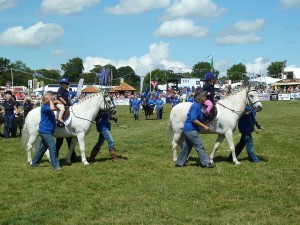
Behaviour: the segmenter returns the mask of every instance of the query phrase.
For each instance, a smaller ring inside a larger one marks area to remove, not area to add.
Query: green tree
[[[211,64],[207,62],[199,62],[195,64],[192,69],[191,76],[194,77],[200,78],[203,79],[205,74],[213,69],[211,66]]]
[[[78,82],[82,74],[84,69],[83,65],[83,61],[82,59],[77,57],[77,58],[70,59],[66,64],[61,64],[61,68],[64,72],[64,76],[68,78],[69,78],[70,82]]]
[[[139,88],[140,82],[140,78],[139,76],[135,74],[134,70],[129,66],[125,66],[117,69],[117,78],[119,78],[123,77],[124,78],[124,82],[132,86],[138,90]],[[118,83],[120,81],[117,79]],[[118,85],[117,83],[116,85]]]
[[[39,79],[39,81],[44,81],[45,86],[46,85],[55,83],[59,83],[60,75],[60,71],[58,70],[50,70],[44,69],[40,69],[35,71],[42,75],[42,77],[37,79]]]
[[[275,62],[277,61],[273,62],[269,65],[267,69],[268,73],[269,76],[275,78],[281,78],[281,74],[283,66],[284,63],[282,62]]]
[[[246,75],[247,71],[246,70],[246,66],[244,64],[240,63],[238,64],[234,64],[231,68],[227,70],[227,74],[228,78],[229,79],[233,81],[237,81],[245,79],[247,77]]]

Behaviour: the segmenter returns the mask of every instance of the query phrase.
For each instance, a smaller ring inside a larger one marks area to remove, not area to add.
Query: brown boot
[[[110,154],[113,162],[114,162],[118,161],[118,157],[116,155],[115,149],[113,148],[112,147],[109,151]]]
[[[95,158],[98,153],[100,149],[98,149],[95,147],[94,147],[91,152],[90,157],[90,162],[95,162]]]

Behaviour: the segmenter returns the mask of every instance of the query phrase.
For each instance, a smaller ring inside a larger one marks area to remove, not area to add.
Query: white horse
[[[233,141],[233,133],[235,130],[237,122],[244,112],[246,105],[251,105],[258,111],[262,111],[262,105],[255,90],[248,86],[240,91],[223,99],[218,101],[216,105],[218,112],[217,116],[214,120],[210,121],[208,125],[212,128],[214,132],[209,134],[215,133],[218,135],[214,145],[213,151],[211,152],[210,157],[211,162],[213,162],[214,155],[220,145],[226,136],[232,155],[233,161],[235,165],[239,165],[241,163],[236,158],[234,142]],[[176,161],[177,159],[177,154],[176,150],[179,145],[181,149],[185,138],[183,132],[183,128],[187,115],[192,103],[187,102],[183,102],[175,106],[171,111],[167,131],[172,143],[173,156],[173,160]],[[200,133],[206,133],[202,128]]]
[[[92,123],[94,122],[95,118],[99,111],[107,111],[108,113],[115,114],[115,106],[112,98],[106,93],[95,93],[97,94],[90,95],[79,101],[79,103],[74,105],[70,107],[70,117],[68,120],[69,122],[64,128],[56,127],[54,137],[62,138],[67,137],[78,137],[73,139],[72,144],[70,148],[66,159],[67,163],[71,163],[71,155],[78,140],[81,154],[82,163],[86,165],[90,164],[87,161],[85,153],[85,143],[84,139],[90,129]],[[27,161],[29,164],[32,160],[32,150],[34,146],[35,150],[41,141],[36,140],[38,139],[38,129],[41,116],[41,108],[37,107],[29,112],[26,118],[23,130],[22,141],[22,145],[27,151]]]

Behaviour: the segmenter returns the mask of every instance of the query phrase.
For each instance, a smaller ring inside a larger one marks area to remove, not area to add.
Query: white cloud
[[[60,15],[68,15],[72,14],[79,13],[85,9],[85,8],[90,7],[100,2],[102,0],[43,0],[40,6],[41,11],[45,13],[52,13]]]
[[[174,19],[180,17],[187,17],[192,16],[205,17],[203,18],[210,17],[216,17],[226,12],[228,10],[227,9],[219,7],[218,5],[211,0],[182,0],[180,1],[173,1],[173,3],[170,7],[166,9],[162,17],[164,19]]]
[[[254,32],[260,30],[264,27],[265,21],[264,19],[257,19],[253,21],[243,21],[237,22],[234,26],[233,31],[240,32]]]
[[[51,52],[51,56],[56,57],[62,57],[67,56],[67,55],[63,49],[55,49],[57,50],[52,50]]]
[[[283,8],[288,9],[300,8],[300,0],[280,0],[280,3]]]
[[[9,46],[34,47],[35,47],[56,42],[64,33],[63,29],[60,25],[48,23],[49,24],[44,24],[43,22],[39,22],[34,25],[27,28],[27,29],[22,26],[18,26],[9,28],[0,34],[0,45]]]
[[[0,12],[14,7],[16,6],[17,2],[16,0],[0,0]]]
[[[208,33],[208,28],[203,27],[195,26],[192,20],[186,19],[178,19],[176,20],[163,22],[158,29],[154,31],[154,35],[157,36],[161,37],[174,38],[180,37],[181,38],[201,38],[207,35]]]
[[[238,22],[232,27],[218,34],[216,38],[216,42],[219,44],[223,45],[228,44],[235,44],[256,43],[260,43],[263,41],[262,37],[258,36],[255,32],[260,30],[263,29],[265,23],[265,19],[255,19],[257,20],[249,21],[242,21]]]
[[[264,40],[262,38],[253,33],[249,33],[251,34],[238,34],[219,36],[216,38],[216,42],[219,44],[223,45],[228,44],[237,44],[254,43],[260,43]]]
[[[183,72],[189,70],[187,66],[182,63],[177,61],[173,61],[168,59],[169,55],[169,44],[161,42],[162,43],[154,43],[149,46],[149,52],[139,57],[135,56],[130,58],[126,60],[115,60],[98,57],[86,56],[84,64],[85,72],[87,72],[94,68],[95,65],[104,65],[109,64],[113,65],[117,68],[124,66],[128,66],[132,67],[135,71],[137,75],[142,76],[146,75],[150,70],[150,69],[154,69],[156,65],[163,64],[167,68],[183,68],[178,72]]]
[[[259,57],[255,59],[254,62],[251,62],[244,64],[246,66],[247,72],[253,75],[258,74],[267,75],[267,68],[271,63],[270,61],[262,57]]]
[[[163,8],[167,7],[170,3],[171,0],[134,0],[136,1],[128,0],[120,0],[119,4],[113,7],[106,7],[104,11],[107,13],[117,15],[133,15],[138,14],[154,9],[159,8]]]

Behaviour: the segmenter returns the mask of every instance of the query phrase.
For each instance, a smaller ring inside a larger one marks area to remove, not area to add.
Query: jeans
[[[9,133],[11,132],[12,136],[15,137],[14,127],[13,124],[14,126],[14,121],[15,115],[13,114],[11,115],[5,115],[4,118],[4,137],[7,138],[9,137]]]
[[[108,143],[108,148],[109,150],[114,148],[114,141],[112,136],[109,130],[104,130],[106,131],[101,131],[99,134],[99,136],[98,141],[94,147],[94,148],[98,150],[99,149],[100,149],[106,139]]]
[[[242,151],[245,146],[246,146],[246,148],[248,156],[252,162],[257,162],[261,161],[259,159],[254,152],[253,143],[253,139],[251,134],[250,132],[248,133],[242,133],[241,136],[239,143],[235,146],[235,152],[237,157]],[[231,153],[229,157],[232,159],[232,156]]]
[[[56,147],[54,139],[52,134],[39,133],[42,139],[40,146],[33,160],[32,161],[32,166],[37,166],[39,165],[42,158],[47,149],[48,147],[49,149],[50,157],[52,165],[53,168],[55,169],[60,167],[56,152]]]
[[[134,112],[133,110],[135,120],[139,120],[139,109],[134,109]]]
[[[161,109],[157,108],[156,110],[157,120],[163,119],[162,118],[163,109]]]
[[[203,166],[205,166],[209,163],[210,163],[209,157],[207,155],[204,150],[204,146],[201,139],[200,140],[199,133],[196,131],[187,131],[189,132],[184,132],[185,137],[186,137],[181,151],[178,157],[176,164],[183,167],[193,147],[195,147],[196,150],[198,154],[200,160],[200,164]]]

